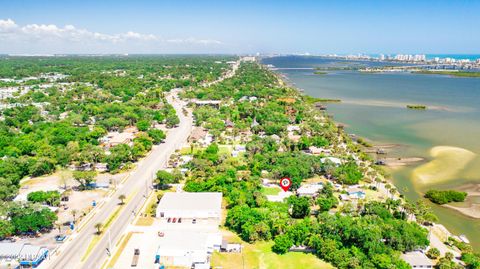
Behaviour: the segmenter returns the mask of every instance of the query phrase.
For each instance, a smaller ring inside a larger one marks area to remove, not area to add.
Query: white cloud
[[[153,34],[146,34],[130,31],[124,33],[112,34],[94,32],[84,29],[80,29],[72,25],[65,25],[63,28],[53,24],[29,24],[21,26],[16,24],[12,19],[0,20],[0,53],[35,53],[39,52],[60,53],[115,53],[119,51],[126,52],[170,52],[174,50],[178,52],[182,49],[191,50],[205,49],[210,46],[216,48],[224,43],[217,40],[209,39],[200,39],[192,37],[184,38],[165,39]]]
[[[18,27],[13,20],[9,19],[5,20],[0,20],[0,34],[3,33],[9,33],[15,31]]]

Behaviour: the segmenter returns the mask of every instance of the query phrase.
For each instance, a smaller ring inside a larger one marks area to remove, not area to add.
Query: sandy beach
[[[424,158],[418,157],[407,157],[405,158],[386,158],[385,161],[386,166],[390,167],[391,168],[396,168],[405,166],[410,165],[416,164],[419,162],[425,161],[424,160]]]
[[[411,105],[410,103],[396,102],[380,100],[342,100],[343,105],[344,104],[360,105],[371,106],[384,107],[399,108],[403,108],[407,109],[407,105]],[[465,112],[471,110],[471,108],[462,107],[458,107],[454,108],[446,106],[430,105],[426,104],[427,110],[447,111],[450,112]]]
[[[452,205],[443,205],[443,206],[457,211],[469,217],[473,218],[480,219],[480,204],[471,204],[471,205],[467,207],[463,207]]]
[[[476,154],[468,150],[459,147],[445,146],[437,146],[430,149],[430,154],[433,158],[433,160],[414,169],[413,174],[416,183],[427,184],[434,184],[457,178],[464,168],[475,158]]]

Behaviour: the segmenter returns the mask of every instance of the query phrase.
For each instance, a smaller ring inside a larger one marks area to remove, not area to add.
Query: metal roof
[[[213,211],[221,209],[222,197],[222,193],[218,192],[200,192],[196,193],[188,192],[168,192],[162,197],[157,209],[168,210],[177,210],[200,211]]]

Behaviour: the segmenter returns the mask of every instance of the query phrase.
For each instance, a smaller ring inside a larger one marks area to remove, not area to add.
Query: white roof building
[[[296,131],[299,132],[301,130],[299,126],[295,125],[290,125],[288,126],[287,127],[287,131],[290,132]]]
[[[300,186],[296,191],[297,195],[301,196],[305,196],[312,197],[316,196],[321,189],[323,189],[323,184],[319,183],[315,183],[317,184],[305,184]]]
[[[334,157],[324,157],[326,158],[321,158],[320,162],[325,163],[327,161],[329,161],[338,166],[339,165],[343,164],[342,163],[341,159]]]
[[[28,244],[20,243],[0,243],[0,260],[5,260],[8,262],[14,260],[18,260],[21,266],[29,265],[33,266],[33,268],[37,267],[46,257],[48,253],[48,249],[44,247],[41,247]]]
[[[320,147],[310,146],[308,150],[308,152],[314,155],[319,155],[323,153],[324,154],[330,154],[332,153],[330,149],[325,149]]]
[[[160,238],[159,245],[156,255],[156,260],[165,265],[174,266],[190,267],[195,264],[202,265],[209,265],[209,258],[215,249],[217,252],[220,248],[222,243],[222,235],[218,232],[211,233],[181,230],[175,231],[166,231],[163,237]]]
[[[175,193],[171,192],[167,192],[162,198],[157,206],[156,215],[159,218],[175,218],[198,219],[213,219],[220,220],[221,216],[222,193],[218,192],[200,192],[196,193],[186,192]]]
[[[218,106],[222,103],[221,102],[220,100],[193,100],[193,104],[194,103],[197,105],[201,106],[205,105]]]

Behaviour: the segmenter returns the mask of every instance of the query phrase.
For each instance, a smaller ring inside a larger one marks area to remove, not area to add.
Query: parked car
[[[66,235],[59,235],[55,236],[55,238],[56,242],[60,242],[60,243],[65,241],[66,237]]]

